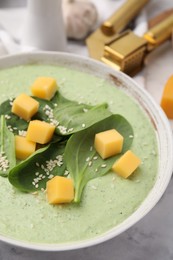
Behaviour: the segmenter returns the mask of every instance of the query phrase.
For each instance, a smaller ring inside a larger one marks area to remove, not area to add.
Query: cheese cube
[[[50,100],[52,98],[57,90],[58,86],[57,88],[56,80],[52,78],[48,77],[40,77],[38,78],[37,78],[31,87],[31,91],[34,97],[35,96],[43,99]]]
[[[25,94],[20,94],[13,102],[12,109],[12,113],[13,113],[27,121],[31,119],[31,118],[38,110],[39,106],[39,102],[36,101],[36,100],[29,96]]]
[[[45,144],[49,142],[52,138],[55,130],[55,126],[43,121],[37,120],[32,120],[34,121],[30,121],[27,131],[27,132],[26,136],[27,140],[35,142],[41,144]]]
[[[165,86],[162,96],[161,102],[161,106],[165,113],[169,119],[173,119],[173,74],[168,80]]]
[[[94,146],[96,150],[102,158],[103,159],[113,156],[121,152],[122,150],[123,145],[123,141],[124,139],[122,135],[114,129],[113,129],[98,133],[95,135]]]
[[[54,204],[67,203],[71,202],[74,198],[74,187],[72,179],[60,176],[56,176],[47,182],[46,188],[47,194],[47,199],[50,204]]]
[[[122,177],[127,178],[136,170],[139,165],[140,165],[141,161],[132,151],[128,150],[125,154],[121,156],[119,160],[116,161],[112,167],[112,170]]]
[[[35,152],[36,147],[36,143],[31,141],[28,141],[25,137],[21,136],[15,136],[15,148],[16,158],[22,160],[26,159],[28,157]]]

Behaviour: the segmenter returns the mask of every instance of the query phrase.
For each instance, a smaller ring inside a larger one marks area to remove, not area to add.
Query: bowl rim
[[[96,76],[98,71],[104,72],[102,76],[105,79],[110,81],[110,77],[111,75],[113,82],[122,86],[128,93],[128,87],[133,91],[134,97],[140,99],[139,101],[143,103],[144,109],[150,118],[155,127],[157,127],[157,139],[162,132],[163,140],[159,139],[160,141],[158,145],[159,153],[159,157],[162,151],[164,161],[159,160],[159,172],[155,183],[148,195],[134,213],[131,215],[120,224],[103,234],[93,238],[81,241],[67,243],[51,244],[43,244],[31,243],[10,238],[0,235],[0,240],[11,245],[28,249],[43,251],[64,251],[84,248],[100,244],[117,236],[135,224],[145,216],[158,202],[164,193],[172,176],[173,164],[169,158],[173,158],[173,151],[172,132],[171,127],[167,118],[160,106],[156,103],[154,99],[145,89],[141,87],[131,78],[122,72],[117,71],[98,61],[85,57],[74,54],[67,53],[39,51],[39,52],[22,53],[8,56],[4,56],[0,58],[0,69],[3,69],[19,65],[25,65],[35,63],[62,65],[75,68],[82,68],[82,71],[87,73],[89,72]],[[164,176],[161,174],[161,170],[167,172]],[[107,74],[109,77],[105,78]],[[160,187],[159,191],[156,189]]]

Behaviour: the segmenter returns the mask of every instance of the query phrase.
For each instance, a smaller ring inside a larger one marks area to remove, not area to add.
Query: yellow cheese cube
[[[27,121],[31,119],[31,118],[38,110],[39,106],[39,102],[36,101],[36,100],[29,96],[25,94],[20,94],[13,102],[12,109],[12,113],[16,114],[17,115]]]
[[[55,126],[43,121],[37,120],[32,120],[34,121],[30,121],[27,131],[27,132],[26,136],[27,140],[35,142],[41,144],[45,144],[49,142],[52,138],[55,130]]]
[[[94,146],[96,150],[103,159],[113,156],[121,152],[122,151],[123,143],[124,138],[123,137],[119,132],[114,129],[113,129],[98,133],[95,135]]]
[[[55,126],[50,124],[43,121],[37,120],[31,120],[29,124],[26,136],[27,140],[35,142],[41,144],[45,144],[49,142],[51,140],[55,130]]]
[[[162,96],[161,102],[161,106],[164,111],[169,119],[173,119],[173,74],[168,80],[165,86]]]
[[[43,99],[50,100],[52,98],[57,90],[58,86],[57,88],[56,80],[52,78],[48,77],[40,77],[38,78],[37,78],[31,87],[31,91],[34,97],[35,96]]]
[[[128,150],[125,154],[121,156],[119,160],[116,161],[112,167],[112,170],[122,177],[127,178],[136,170],[139,165],[140,165],[141,161],[132,151]]]
[[[25,137],[19,136],[15,136],[15,148],[16,158],[22,160],[26,159],[28,157],[35,152],[36,147],[36,143],[31,141],[28,141]]]
[[[68,203],[72,201],[74,198],[74,187],[72,179],[71,179],[64,177],[58,176],[56,176],[47,182],[46,192],[47,190],[47,198],[49,203],[52,204]]]

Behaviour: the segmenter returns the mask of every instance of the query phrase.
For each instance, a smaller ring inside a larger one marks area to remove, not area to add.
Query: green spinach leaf
[[[67,143],[65,151],[65,159],[68,171],[70,172],[70,175],[74,181],[75,187],[75,197],[74,202],[80,202],[83,189],[89,180],[105,175],[111,168],[116,159],[117,159],[127,150],[128,150],[132,142],[133,138],[131,138],[133,134],[133,130],[131,126],[125,118],[120,115],[111,115],[111,116],[93,125],[87,129],[74,134],[70,138]],[[116,129],[124,138],[124,143],[122,153],[116,156],[104,160],[98,155],[96,151],[93,147],[94,142],[95,134],[102,131],[108,130],[110,129]]]
[[[20,190],[24,192],[30,192],[42,189],[42,188],[46,189],[46,182],[51,178],[56,175],[60,175],[60,176],[64,175],[66,167],[63,158],[64,151],[66,142],[59,143],[55,142],[50,144],[45,147],[38,150],[35,153],[25,160],[21,162],[9,172],[9,176],[8,177],[11,184]]]
[[[75,101],[72,101],[65,98],[58,92],[57,92],[53,100],[57,105],[54,109],[53,112],[54,118],[59,124],[56,129],[57,134],[68,135],[77,132],[89,127],[99,121],[110,116],[112,114],[107,108],[107,104],[105,103],[99,105],[93,106],[88,105],[84,104],[80,104]]]
[[[16,165],[15,148],[15,141],[13,133],[11,133],[8,129],[5,120],[5,118],[2,114],[0,117],[0,176],[6,177],[7,175],[8,177],[9,170],[15,166]]]

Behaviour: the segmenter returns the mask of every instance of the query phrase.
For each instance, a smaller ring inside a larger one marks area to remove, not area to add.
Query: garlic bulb
[[[95,28],[95,25],[97,21],[97,17],[98,17],[96,8],[94,4],[86,0],[63,0],[63,13],[65,26],[66,32],[68,38],[77,39],[84,39],[88,34],[90,32]]]

